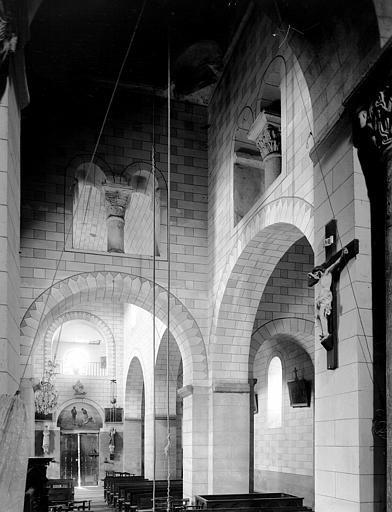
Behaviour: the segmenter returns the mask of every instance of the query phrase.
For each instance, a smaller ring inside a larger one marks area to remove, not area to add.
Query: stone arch
[[[68,164],[66,168],[66,186],[73,186],[75,176],[78,170],[85,165],[89,165],[91,163],[97,167],[101,170],[105,177],[108,183],[114,183],[115,177],[113,172],[108,164],[102,157],[96,156],[92,163],[91,160],[91,155],[85,154],[81,154],[72,158]]]
[[[275,266],[286,251],[292,244],[305,235],[312,246],[313,236],[313,218],[311,205],[300,198],[287,197],[278,199],[262,206],[244,228],[238,238],[229,256],[216,293],[214,317],[211,331],[212,335],[212,341],[211,350],[220,352],[219,346],[225,345],[225,351],[241,352],[241,356],[233,357],[233,361],[224,370],[220,370],[218,364],[216,369],[217,375],[223,378],[231,364],[236,368],[238,377],[247,381],[248,376],[246,371],[239,371],[234,359],[248,367],[248,354],[244,353],[249,348],[254,319],[263,290]],[[230,348],[226,346],[230,337],[232,341]],[[218,361],[219,355],[213,358]]]
[[[109,360],[111,364],[110,367],[110,375],[115,378],[116,372],[116,350],[114,337],[112,332],[108,325],[99,317],[91,313],[84,311],[68,311],[58,316],[48,328],[44,336],[44,346],[45,348],[44,353],[46,353],[46,349],[49,345],[57,328],[62,324],[70,320],[84,320],[93,324],[103,336],[107,345],[108,349]]]
[[[284,197],[261,204],[252,217],[242,228],[237,237],[229,254],[226,259],[226,263],[219,282],[215,295],[215,306],[212,318],[216,320],[217,316],[228,281],[230,275],[243,250],[257,234],[265,228],[274,224],[282,223],[291,224],[304,234],[313,247],[313,228],[314,224],[313,213],[313,208],[311,204],[301,198],[292,196],[290,197]],[[210,332],[213,336],[216,326],[213,322]]]
[[[56,283],[42,293],[33,303],[26,312],[21,323],[21,364],[27,363],[25,354],[29,353],[33,344],[35,345],[43,336],[50,324],[60,315],[64,313],[69,309],[85,302],[104,301],[119,303],[132,303],[152,313],[153,289],[153,283],[148,279],[121,272],[98,271],[77,274]],[[186,307],[175,295],[171,294],[169,303],[170,307],[171,330],[179,346],[184,366],[184,380],[186,384],[193,382],[204,382],[208,375],[208,367],[205,347],[202,335],[196,321]],[[157,316],[162,322],[167,323],[167,290],[161,286],[155,283],[156,311]]]
[[[125,167],[121,174],[121,178],[126,184],[137,190],[137,180],[135,183],[135,179],[139,173],[152,173],[151,162],[147,161],[137,161]],[[155,167],[155,178],[159,189],[163,192],[167,192],[167,183],[164,176],[162,172],[159,168]],[[165,203],[166,206],[166,197],[163,193],[161,198]]]
[[[309,355],[314,365],[314,322],[304,319],[292,317],[287,317],[274,320],[267,322],[252,333],[251,343],[249,353],[249,368],[250,378],[252,373],[254,360],[258,351],[265,340],[275,338],[283,338],[288,339],[301,347]]]

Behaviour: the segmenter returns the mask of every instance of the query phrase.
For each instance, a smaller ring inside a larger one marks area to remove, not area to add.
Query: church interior
[[[91,511],[161,510],[182,512],[204,509],[252,511],[381,512],[392,509],[392,400],[392,2],[388,0],[139,0],[0,0],[0,495],[8,512],[87,510],[87,501],[76,501],[81,489],[95,489],[107,502],[101,509],[88,501]]]

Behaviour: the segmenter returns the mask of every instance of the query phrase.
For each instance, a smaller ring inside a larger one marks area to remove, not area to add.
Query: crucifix
[[[338,323],[337,290],[341,272],[349,260],[355,257],[359,251],[359,242],[356,238],[340,250],[336,251],[337,228],[336,219],[332,219],[325,227],[325,263],[315,267],[308,275],[308,286],[316,286],[316,295],[315,299],[316,307],[316,321],[320,342],[327,351],[327,369],[336,369],[338,365]]]

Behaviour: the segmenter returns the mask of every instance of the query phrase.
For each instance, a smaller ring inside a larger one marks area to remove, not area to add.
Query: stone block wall
[[[271,274],[263,293],[255,319],[254,332],[268,321],[284,317],[289,317],[302,318],[308,320],[313,321],[314,317],[314,290],[308,287],[307,274],[312,271],[314,264],[314,258],[313,251],[306,238],[302,238],[292,245],[280,260]]]
[[[85,120],[74,123],[72,129],[67,130],[61,126],[64,113],[57,112],[51,122],[58,128],[47,133],[39,146],[35,148],[35,156],[26,154],[26,173],[23,184],[23,220],[21,236],[21,302],[22,314],[40,293],[55,282],[77,273],[101,270],[118,270],[152,279],[151,258],[139,258],[126,255],[99,254],[67,250],[62,252],[66,235],[64,231],[64,179],[68,164],[75,156],[92,154],[97,126],[89,124]],[[171,284],[173,293],[179,297],[195,317],[202,331],[206,330],[207,294],[207,190],[206,111],[205,107],[172,101],[172,185],[171,222],[172,264]],[[142,159],[150,161],[152,138],[152,97],[123,94],[114,107],[103,134],[98,153],[114,172],[121,172],[127,165]],[[167,176],[167,133],[166,106],[163,100],[156,99],[155,114],[155,135],[156,165]],[[160,259],[157,263],[157,281],[165,286],[167,282],[167,262]],[[34,167],[34,182],[30,178],[29,167]],[[124,110],[124,103],[129,107]]]

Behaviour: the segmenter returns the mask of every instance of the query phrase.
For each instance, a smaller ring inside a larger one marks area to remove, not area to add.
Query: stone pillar
[[[392,510],[392,129],[391,116],[392,94],[392,80],[390,83],[377,91],[368,105],[359,112],[359,120],[360,134],[355,142],[360,152],[364,152],[368,155],[372,153],[372,147],[377,151],[372,154],[378,157],[378,161],[373,162],[372,168],[368,169],[370,174],[381,167],[382,176],[367,177],[372,187],[379,185],[376,196],[377,201],[382,200],[385,186],[385,282],[386,340],[385,347],[386,369],[386,414],[387,436],[387,468],[386,472],[387,510]],[[378,429],[377,422],[375,428]]]
[[[124,253],[124,234],[125,214],[129,204],[131,191],[130,189],[114,185],[105,185],[104,188],[107,218],[107,231],[108,235],[107,244],[107,248],[108,252]]]
[[[167,436],[167,418],[164,416],[156,416],[155,423],[156,421],[156,479],[167,480],[168,473],[166,449],[168,443]],[[170,460],[170,478],[175,480],[176,472],[176,416],[170,416],[170,446],[169,450]]]
[[[183,442],[183,493],[184,497],[192,498],[196,495],[207,494],[208,490],[208,414],[209,392],[207,387],[187,385],[178,390],[178,394],[183,401],[183,420],[182,424]]]
[[[212,385],[210,400],[209,431],[209,471],[208,494],[249,493],[249,448],[250,426],[249,401],[249,383],[217,381]]]
[[[265,190],[274,182],[281,172],[281,139],[280,116],[270,113],[266,111],[262,111],[256,119],[248,133],[248,138],[256,143],[262,158],[264,167],[265,185]]]
[[[10,79],[0,104],[0,312],[1,316],[0,329],[0,393],[13,394],[18,388],[20,375],[27,360],[27,357],[20,361],[21,352],[19,332],[20,314],[19,296],[20,282],[19,244],[20,240],[20,111],[12,82]],[[27,348],[22,353],[27,356],[28,352]]]
[[[142,475],[142,454],[143,456],[142,438],[143,420],[140,418],[133,418],[125,417],[124,430],[123,466],[124,471],[126,471],[136,475]]]
[[[31,457],[35,455],[35,414],[34,395],[31,378],[23,378],[21,382],[20,389],[20,395],[26,409],[27,420],[26,431],[26,436],[28,440],[28,453]]]

